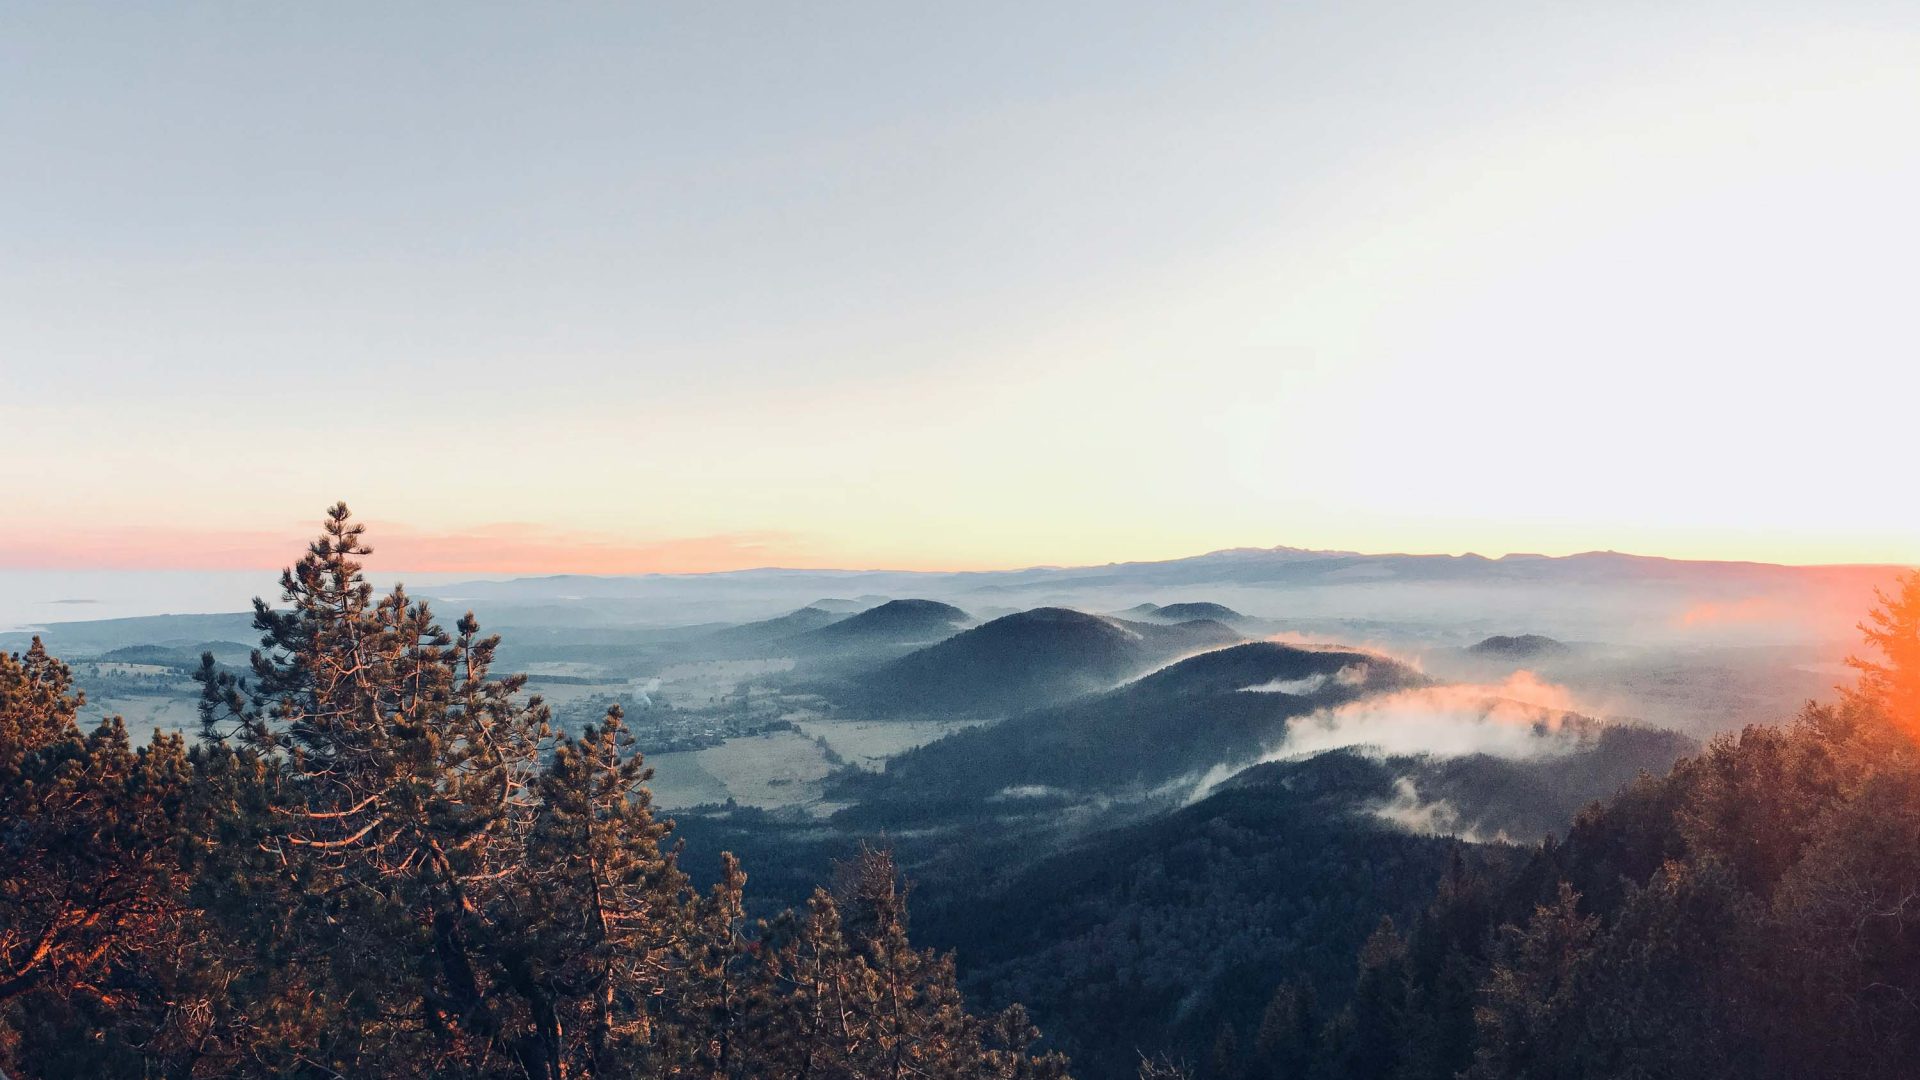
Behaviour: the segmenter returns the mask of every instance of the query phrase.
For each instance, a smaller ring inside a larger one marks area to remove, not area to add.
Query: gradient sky
[[[1479,552],[1617,550],[1785,561],[1920,561],[1920,501],[1910,492],[1920,386],[1920,6],[1906,4],[1135,4],[6,4],[0,7],[0,442],[7,454],[0,568],[240,567],[286,563],[326,503],[344,498],[378,527],[386,565],[445,571],[699,570],[752,565],[983,567],[1170,557],[1238,545]]]

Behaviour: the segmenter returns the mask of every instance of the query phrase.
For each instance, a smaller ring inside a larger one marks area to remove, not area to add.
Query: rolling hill
[[[852,598],[841,598],[829,597],[815,600],[809,606],[840,615],[851,615],[876,607],[888,601],[889,597],[872,595],[863,595]]]
[[[250,645],[231,641],[208,641],[186,646],[136,645],[119,648],[101,654],[97,659],[101,661],[164,666],[189,671],[199,668],[203,654],[212,652],[219,663],[245,667],[254,647]]]
[[[1224,762],[1252,759],[1286,733],[1288,720],[1372,694],[1423,685],[1420,673],[1388,658],[1355,650],[1255,642],[1202,653],[1110,691],[1055,707],[1022,713],[995,725],[960,732],[891,760],[884,775],[846,778],[847,794],[865,802],[851,814],[935,815],[990,799],[1176,795],[1171,789]],[[1293,691],[1247,692],[1276,685]]]
[[[793,640],[793,646],[803,651],[827,650],[868,645],[890,645],[906,643],[927,643],[949,637],[973,620],[966,612],[949,604],[925,599],[893,600],[797,636]]]
[[[733,656],[744,655],[777,654],[784,644],[799,635],[824,628],[844,620],[849,616],[810,605],[774,618],[732,626],[714,631],[694,640],[690,646],[701,651]]]
[[[1207,619],[1229,624],[1245,621],[1247,617],[1224,605],[1208,602],[1185,602],[1160,606],[1154,609],[1148,616],[1157,621],[1168,622],[1178,622],[1197,619]]]
[[[1543,656],[1565,653],[1570,649],[1566,644],[1553,638],[1537,634],[1524,634],[1516,636],[1498,635],[1490,636],[1466,649],[1467,653],[1475,656],[1520,659],[1531,659]]]
[[[1185,654],[1238,642],[1242,635],[1212,620],[1195,620],[1168,626],[1137,623],[1051,606],[1003,616],[851,679],[839,697],[862,711],[933,715],[1001,715],[1053,704],[1105,690]]]

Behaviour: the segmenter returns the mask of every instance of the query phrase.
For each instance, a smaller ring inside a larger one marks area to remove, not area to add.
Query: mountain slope
[[[872,667],[948,637],[966,628],[973,620],[965,611],[944,603],[922,599],[904,599],[890,601],[819,628],[784,638],[778,644],[778,654],[798,660],[801,680],[833,680],[862,669]]]
[[[1699,748],[1694,740],[1678,732],[1630,724],[1605,724],[1589,721],[1590,731],[1570,752],[1522,760],[1479,753],[1458,756],[1422,755],[1377,756],[1360,750],[1337,750],[1330,754],[1366,754],[1379,771],[1353,792],[1368,799],[1368,812],[1413,831],[1445,834],[1476,839],[1535,843],[1551,833],[1564,833],[1581,810],[1593,801],[1609,797],[1645,773],[1664,774],[1677,760]],[[1221,783],[1215,790],[1285,788],[1298,782],[1300,760],[1284,760],[1252,766]]]
[[[1140,1053],[1166,1052],[1203,1062],[1222,1019],[1251,1030],[1259,1017],[1237,1014],[1247,986],[1270,986],[1278,972],[1305,975],[1326,999],[1336,1002],[1351,980],[1352,956],[1385,914],[1406,925],[1428,900],[1458,845],[1448,839],[1408,833],[1366,812],[1367,805],[1391,792],[1392,774],[1359,755],[1335,753],[1283,765],[1291,783],[1225,789],[1192,806],[1092,837],[1036,862],[998,889],[921,904],[914,928],[936,947],[956,948],[966,986],[983,1002],[1023,1001],[1074,1063],[1077,1076],[1117,1079],[1132,1076]],[[1505,857],[1500,850],[1469,849],[1474,862]]]
[[[727,627],[705,635],[694,643],[697,647],[731,653],[752,652],[776,653],[784,642],[801,634],[824,628],[844,620],[847,616],[815,606],[807,606],[774,618]]]
[[[1025,796],[1144,795],[1229,761],[1251,760],[1285,735],[1288,720],[1372,694],[1421,685],[1424,677],[1394,660],[1357,650],[1307,648],[1270,642],[1255,642],[1203,653],[1116,689],[1061,706],[1019,714],[995,725],[960,732],[892,759],[883,775],[847,778],[847,795],[865,801],[849,814],[937,814],[986,799]],[[1276,685],[1293,691],[1247,692]]]
[[[1352,984],[1352,956],[1384,914],[1409,927],[1452,862],[1489,867],[1517,863],[1524,849],[1455,841],[1429,826],[1507,832],[1518,840],[1567,830],[1580,808],[1631,783],[1642,769],[1662,773],[1696,744],[1671,732],[1622,726],[1607,729],[1588,747],[1565,757],[1519,762],[1479,755],[1454,759],[1378,758],[1347,749],[1255,766],[1189,807],[1095,835],[1039,860],[999,888],[921,907],[918,928],[939,946],[957,948],[970,989],[988,1002],[1024,1001],[1086,1076],[1130,1077],[1136,1048],[1203,1060],[1222,1021],[1251,1030],[1263,1003],[1279,971],[1307,978],[1326,1002],[1338,1002]],[[1409,791],[1427,800],[1425,817],[1409,819]]]

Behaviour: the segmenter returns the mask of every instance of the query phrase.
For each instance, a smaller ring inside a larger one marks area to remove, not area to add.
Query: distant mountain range
[[[810,606],[835,614],[854,614],[900,596],[937,600],[988,618],[1041,605],[1116,612],[1141,622],[1161,606],[1203,602],[1321,632],[1373,625],[1418,636],[1455,635],[1451,644],[1463,644],[1522,625],[1565,640],[1740,638],[1747,640],[1851,639],[1852,622],[1899,568],[1886,566],[1787,566],[1747,562],[1689,561],[1597,551],[1563,557],[1382,554],[1276,548],[1223,550],[1184,559],[981,572],[844,571],[765,569],[694,575],[561,575],[416,587],[449,616],[472,606],[490,626],[661,627],[757,621]],[[206,611],[243,611],[247,598],[227,576],[210,580]],[[262,572],[252,593],[276,596],[273,574]]]
[[[722,583],[750,591],[796,582],[854,585],[869,595],[985,593],[1065,586],[1119,586],[1129,588],[1218,584],[1302,585],[1356,580],[1520,582],[1526,583],[1739,581],[1758,585],[1793,580],[1842,581],[1879,578],[1897,567],[1873,565],[1795,566],[1750,562],[1675,559],[1600,551],[1563,556],[1512,554],[1493,559],[1478,555],[1367,554],[1339,551],[1314,551],[1282,547],[1229,549],[1185,558],[1079,567],[1040,567],[1001,571],[802,570],[771,568],[699,574],[655,574],[616,576],[560,575],[444,585],[430,590],[435,595],[504,599],[565,597],[579,599],[669,596]]]
[[[832,596],[861,596],[842,611],[884,596],[939,600],[985,617],[1038,606],[1114,612],[1131,621],[1176,621],[1199,614],[1237,625],[1241,618],[1274,621],[1336,637],[1372,624],[1389,633],[1469,643],[1519,624],[1567,641],[1682,639],[1781,641],[1847,639],[1857,614],[1899,569],[1885,566],[1787,566],[1746,562],[1692,561],[1599,552],[1558,557],[1379,554],[1277,548],[1228,550],[1168,561],[976,572],[832,571],[768,569],[713,574],[618,577],[559,576],[436,587],[431,594],[501,613],[517,605],[562,605],[574,610],[581,626],[608,619],[664,624],[762,619]],[[1183,605],[1205,603],[1219,609],[1188,610]]]

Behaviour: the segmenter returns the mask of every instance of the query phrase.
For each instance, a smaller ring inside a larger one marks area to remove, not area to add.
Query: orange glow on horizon
[[[1679,614],[1678,621],[1682,626],[1688,626],[1775,621],[1793,618],[1800,613],[1780,598],[1772,596],[1755,596],[1733,601],[1707,601],[1696,603]]]
[[[1164,536],[1128,536],[1106,529],[1049,538],[940,535],[853,546],[838,538],[773,529],[726,531],[690,536],[639,539],[606,531],[571,529],[521,522],[429,529],[380,519],[359,518],[368,527],[369,565],[384,572],[447,573],[486,575],[588,575],[695,574],[766,568],[927,572],[968,572],[1179,559],[1235,546]],[[319,527],[317,520],[276,529],[151,525],[103,525],[52,532],[0,527],[0,569],[31,570],[214,571],[282,568],[297,558]],[[1673,616],[1683,626],[1789,619],[1797,614],[1776,598],[1696,602]],[[1895,561],[1828,557],[1809,550],[1754,560],[1806,566],[1903,565]],[[1321,544],[1324,551],[1357,550],[1372,554],[1424,553],[1402,539],[1393,545]],[[1665,554],[1670,558],[1742,561],[1753,555],[1724,556],[1701,544]],[[960,551],[981,541],[994,544],[996,550]],[[1591,549],[1572,547],[1542,554],[1568,555]],[[1425,553],[1446,553],[1449,545],[1436,541]],[[1062,540],[1079,550],[1060,550]]]
[[[366,562],[387,571],[532,575],[562,573],[593,574],[702,573],[779,565],[827,569],[832,563],[810,553],[788,533],[753,532],[635,542],[520,523],[485,525],[462,530],[427,531],[389,523],[370,522],[366,539],[373,552]],[[192,570],[275,569],[293,562],[317,528],[245,531],[125,528],[55,536],[0,536],[0,567],[39,569]]]

